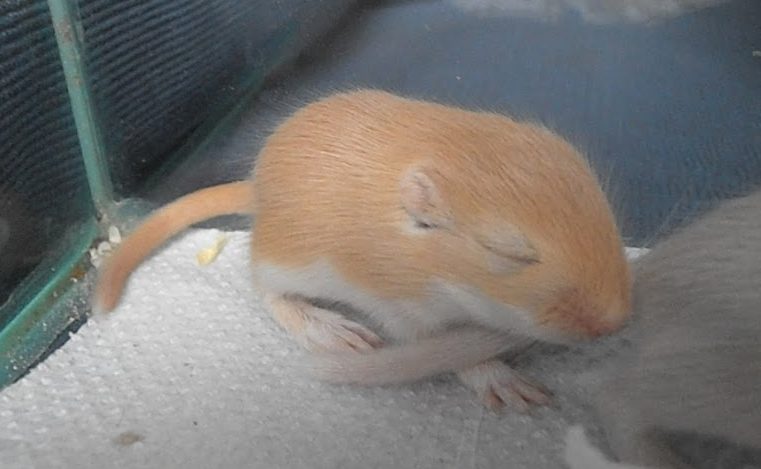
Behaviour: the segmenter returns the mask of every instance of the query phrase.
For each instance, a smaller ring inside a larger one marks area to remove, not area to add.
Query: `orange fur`
[[[629,272],[615,221],[596,179],[585,159],[561,138],[540,126],[516,122],[501,115],[464,110],[368,90],[335,95],[302,108],[271,137],[258,157],[254,180],[260,205],[252,238],[254,259],[296,269],[325,258],[351,283],[384,298],[414,298],[423,296],[432,277],[474,286],[493,298],[538,314],[538,321],[556,326],[559,331],[590,337],[623,322],[629,310]],[[424,236],[410,236],[402,227],[408,220],[400,199],[399,181],[410,167],[422,167],[438,187],[455,226]],[[541,258],[515,275],[492,275],[484,270],[486,252],[478,239],[500,239],[500,221],[519,227]],[[562,306],[567,316],[555,314],[569,289],[576,291],[572,304]]]

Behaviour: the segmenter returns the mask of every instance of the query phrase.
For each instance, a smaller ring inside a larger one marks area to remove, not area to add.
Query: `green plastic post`
[[[90,190],[96,210],[101,214],[109,215],[112,210],[114,197],[105,148],[93,105],[90,85],[83,56],[84,48],[83,31],[76,7],[71,0],[47,0],[52,19],[65,78],[81,149]]]

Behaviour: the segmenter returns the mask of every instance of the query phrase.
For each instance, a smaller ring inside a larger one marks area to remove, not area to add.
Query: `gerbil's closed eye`
[[[400,182],[400,190],[401,204],[416,228],[426,230],[443,227],[449,227],[452,223],[452,217],[450,209],[441,196],[441,193],[434,180],[437,176],[434,170],[417,167],[410,170],[405,174]]]
[[[527,237],[516,228],[511,226],[502,226],[497,231],[486,236],[479,237],[478,242],[487,252],[489,269],[493,272],[500,274],[513,272],[518,269],[531,265],[536,264],[540,262],[540,256],[531,242]]]

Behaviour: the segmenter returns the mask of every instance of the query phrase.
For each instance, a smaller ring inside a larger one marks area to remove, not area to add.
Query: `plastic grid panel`
[[[244,75],[252,71],[262,59],[260,47],[271,32],[258,28],[257,11],[266,7],[269,2],[241,2],[226,0],[80,0],[79,7],[86,49],[86,62],[92,85],[98,119],[101,123],[112,172],[113,183],[118,194],[128,195],[134,192],[209,116],[209,110],[236,91]]]
[[[0,1],[0,305],[7,303],[17,286],[46,256],[61,248],[60,241],[71,228],[79,224],[92,212],[83,165],[51,20],[46,1]],[[0,308],[0,328],[13,318],[15,308]]]

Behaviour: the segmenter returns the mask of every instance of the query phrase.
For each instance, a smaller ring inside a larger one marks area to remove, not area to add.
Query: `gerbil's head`
[[[400,183],[401,212],[407,237],[413,243],[415,261],[426,267],[430,276],[439,280],[435,290],[468,311],[473,319],[491,327],[525,333],[544,340],[560,342],[592,338],[612,332],[624,323],[630,312],[630,274],[619,232],[606,198],[586,160],[562,138],[541,127],[518,123],[496,115],[473,114],[473,127],[447,128],[428,156],[418,160],[403,172]]]

